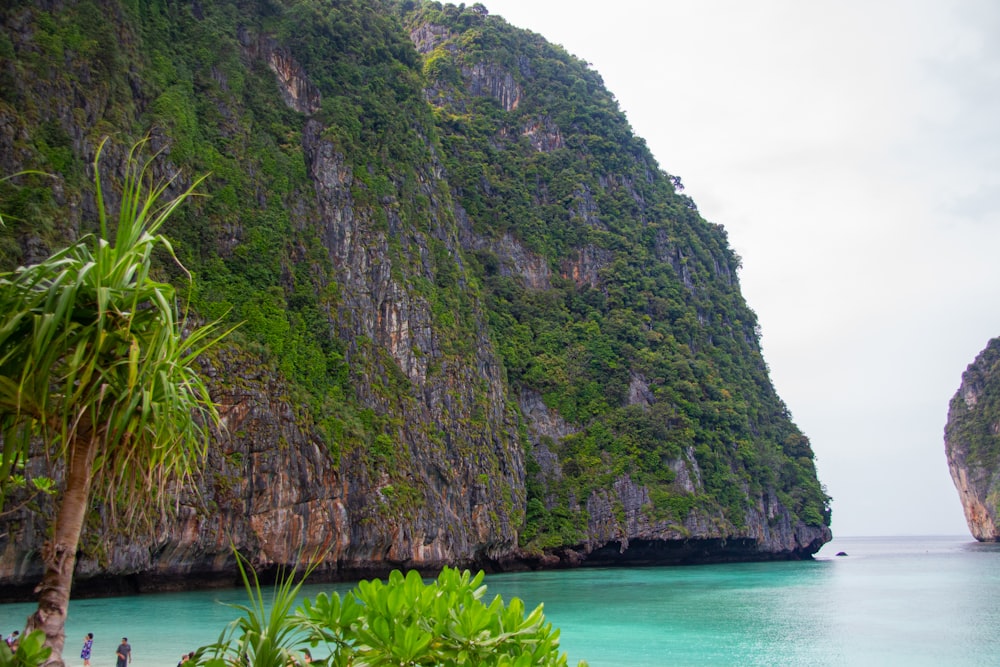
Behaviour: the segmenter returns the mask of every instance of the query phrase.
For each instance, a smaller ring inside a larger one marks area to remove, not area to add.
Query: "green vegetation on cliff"
[[[626,473],[650,489],[656,517],[682,522],[694,507],[741,525],[746,504],[745,489],[754,497],[771,489],[810,526],[828,523],[825,497],[816,480],[811,450],[772,388],[760,352],[756,318],[741,297],[736,276],[739,264],[721,227],[702,221],[689,197],[679,193],[679,180],[659,170],[643,141],[635,137],[614,99],[587,64],[532,33],[517,30],[477,6],[464,9],[429,2],[406,18],[412,31],[428,25],[444,28],[424,58],[451,184],[479,234],[496,239],[508,233],[543,258],[552,282],[545,290],[526,287],[523,280],[500,270],[502,260],[489,250],[478,250],[475,265],[489,303],[490,321],[514,391],[537,391],[548,406],[577,430],[551,446],[558,452],[564,476],[554,488],[529,487],[527,541],[537,538],[549,546],[582,538],[584,516],[568,507],[569,498],[583,499]],[[704,492],[695,496],[677,489],[668,463],[691,448],[701,470]],[[466,78],[479,70],[494,88],[492,95],[469,96]],[[651,405],[639,406],[629,395],[638,386]],[[539,496],[550,493],[548,509]]]
[[[181,213],[169,230],[179,257],[197,277],[192,303],[202,315],[244,321],[237,343],[287,379],[298,420],[315,428],[332,456],[392,482],[378,500],[383,518],[416,511],[430,492],[416,474],[420,452],[451,449],[484,467],[476,486],[502,501],[503,516],[490,515],[491,526],[512,524],[527,549],[577,545],[588,537],[588,501],[626,477],[647,490],[646,520],[686,531],[694,524],[714,525],[723,535],[744,528],[753,499],[770,498],[806,526],[829,526],[828,499],[817,480],[812,451],[770,383],[760,349],[756,318],[739,293],[738,262],[721,227],[703,220],[677,179],[661,170],[593,69],[537,35],[514,28],[482,7],[410,1],[320,0],[77,0],[44,9],[16,0],[0,8],[0,168],[5,174],[30,167],[56,174],[58,187],[37,176],[0,184],[0,208],[9,224],[0,230],[0,265],[9,268],[86,231],[92,198],[86,166],[99,139],[108,133],[128,139],[145,135],[185,177],[207,173],[206,196]],[[511,428],[507,416],[536,396],[554,418],[558,432]],[[513,488],[503,475],[518,478],[489,447],[507,439],[527,449],[527,488]],[[502,363],[502,378],[482,379],[494,350]],[[458,459],[436,467],[436,477],[457,480]],[[504,405],[494,409],[491,381],[505,385]],[[408,316],[405,327],[386,324]]]
[[[1000,422],[1000,338],[990,339],[986,347],[968,367],[962,376],[962,386],[950,402],[945,438],[955,449],[960,449],[968,466],[990,471],[1000,471],[1000,435],[997,431],[997,426]]]

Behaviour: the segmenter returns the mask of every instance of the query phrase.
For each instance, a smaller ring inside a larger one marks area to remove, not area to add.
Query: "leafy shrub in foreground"
[[[0,667],[34,667],[44,664],[52,652],[52,648],[45,645],[45,633],[41,630],[35,630],[21,637],[16,651],[12,652],[5,642],[0,641]]]
[[[450,665],[474,665],[504,667],[561,667],[567,665],[567,656],[559,651],[559,631],[545,621],[542,604],[528,614],[521,599],[514,598],[506,605],[499,595],[484,603],[483,571],[475,574],[445,567],[437,579],[426,584],[416,572],[393,571],[386,582],[380,580],[362,581],[346,595],[320,593],[314,600],[305,599],[293,612],[292,607],[302,585],[287,577],[277,583],[271,605],[265,605],[256,576],[243,576],[252,605],[239,607],[246,615],[232,623],[216,645],[199,649],[195,663],[207,667],[230,667],[234,666],[277,667],[305,664],[306,651],[316,652],[311,663],[335,667]]]

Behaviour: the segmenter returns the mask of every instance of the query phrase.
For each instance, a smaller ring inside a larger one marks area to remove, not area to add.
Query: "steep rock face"
[[[305,154],[318,199],[322,235],[339,279],[340,301],[337,318],[346,339],[371,340],[378,350],[383,350],[413,386],[411,399],[405,405],[382,405],[384,412],[398,415],[403,424],[392,458],[396,483],[375,475],[363,458],[346,460],[343,467],[357,472],[363,482],[356,496],[361,506],[384,506],[388,511],[370,513],[370,527],[356,533],[378,534],[366,556],[351,560],[381,562],[381,549],[393,563],[428,558],[441,565],[459,553],[439,546],[441,541],[458,541],[465,560],[511,550],[517,543],[513,515],[522,502],[515,491],[523,485],[523,462],[513,419],[506,406],[502,372],[482,325],[471,343],[472,357],[464,361],[448,358],[434,324],[431,304],[400,281],[394,270],[388,238],[410,235],[410,265],[432,280],[428,243],[420,234],[403,229],[399,217],[388,211],[388,234],[374,230],[352,199],[353,177],[332,143],[323,140],[316,123],[308,122],[304,134]],[[409,507],[416,525],[401,527],[394,512],[406,506],[404,496],[385,504],[383,497],[398,492],[400,471],[417,484],[417,498],[429,504],[426,510]],[[457,256],[458,246],[454,228],[447,225],[446,201],[433,201],[435,190],[429,186],[423,191],[440,217],[434,232],[452,259]],[[370,384],[361,384],[363,403],[378,404],[381,399]],[[426,429],[434,424],[450,443],[436,443]],[[460,503],[442,510],[432,499]],[[477,424],[468,419],[473,409],[482,411]]]
[[[766,497],[760,499],[749,511],[747,530],[735,533],[722,527],[709,516],[690,513],[681,526],[651,520],[649,513],[651,502],[646,488],[636,484],[626,476],[615,481],[610,492],[596,492],[588,499],[587,510],[590,517],[587,543],[584,550],[586,561],[592,565],[633,564],[677,564],[697,562],[726,562],[750,559],[763,560],[807,557],[816,551],[828,540],[823,531],[791,523],[787,509],[774,499]]]
[[[945,448],[949,469],[959,495],[971,534],[979,541],[1000,541],[1000,338],[992,339],[963,374],[960,387],[951,401],[944,433]]]
[[[139,533],[123,534],[108,506],[97,506],[82,543],[76,586],[98,590],[115,581],[139,589],[226,583],[234,572],[231,544],[263,568],[324,556],[318,573],[332,578],[382,574],[395,567],[435,569],[447,563],[500,569],[577,564],[704,562],[808,557],[830,538],[827,500],[816,478],[811,449],[769,384],[752,315],[739,293],[735,258],[720,227],[705,222],[635,137],[596,74],[560,50],[473,8],[421,4],[397,14],[358,0],[328,5],[305,0],[257,17],[226,1],[193,9],[180,2],[125,8],[114,0],[53,4],[47,14],[25,1],[0,10],[5,30],[0,78],[0,168],[51,170],[56,178],[15,191],[0,183],[0,203],[15,201],[34,228],[0,229],[0,254],[7,263],[32,260],[92,229],[96,211],[86,169],[108,128],[149,139],[160,155],[153,173],[182,187],[195,174],[210,172],[208,197],[185,206],[170,229],[180,256],[198,277],[194,307],[246,322],[237,341],[204,364],[227,428],[215,438],[206,464]],[[49,504],[0,518],[0,585],[28,590],[35,582]],[[113,184],[128,151],[125,143],[109,146],[101,169]]]
[[[527,119],[520,134],[528,138],[534,149],[540,152],[549,152],[564,147],[565,143],[561,132],[551,119],[547,117]]]
[[[291,281],[295,263],[308,267],[313,290],[330,294],[319,326],[342,342],[343,367],[351,369],[354,410],[330,419],[342,437],[332,436],[274,364],[247,350],[232,349],[207,365],[226,429],[216,437],[204,472],[192,487],[178,490],[171,509],[138,534],[121,535],[106,507],[89,527],[77,568],[79,589],[101,589],[128,576],[128,586],[142,588],[198,585],[234,573],[233,546],[264,568],[324,557],[317,574],[338,578],[384,574],[396,566],[436,570],[446,564],[481,566],[515,551],[524,504],[524,461],[516,417],[507,402],[503,374],[474,292],[467,288],[452,207],[432,145],[418,139],[414,176],[426,226],[418,231],[399,211],[415,205],[398,192],[371,197],[371,186],[313,116],[323,101],[304,66],[272,36],[240,27],[233,36],[240,62],[251,69],[263,64],[283,104],[300,114],[285,132],[299,137],[307,189],[295,192],[288,206],[290,221],[318,241],[321,257],[306,253],[309,237],[296,239],[283,280]],[[24,509],[4,518],[0,533],[0,582],[23,591],[37,582],[45,526],[37,515]],[[211,114],[234,122],[224,128],[228,140],[240,141],[245,130],[234,120],[247,112],[229,92],[231,76],[214,67],[211,78],[218,87]],[[469,333],[460,341],[442,326],[442,312],[431,312],[437,295],[425,286],[441,284],[445,272],[462,298],[461,313],[447,314]],[[238,258],[253,233],[245,221],[230,216],[212,241],[222,259]],[[72,118],[79,93],[25,78],[18,92],[28,99],[47,94],[58,100],[51,111]],[[95,128],[66,121],[64,130],[85,159],[93,157]],[[114,146],[102,163],[113,182],[127,146]],[[131,101],[137,108],[155,105],[151,94],[138,82]],[[85,192],[70,237],[94,203]],[[33,50],[31,29],[20,31],[24,50]],[[269,205],[263,192],[244,206]],[[168,174],[176,168],[162,159],[155,168]],[[30,24],[31,11],[23,10],[13,18]],[[163,148],[176,154],[176,143],[167,137]],[[6,108],[11,124],[27,123]]]
[[[517,108],[521,99],[522,91],[510,72],[495,63],[481,62],[462,69],[462,74],[468,82],[468,89],[473,96],[489,96],[497,100],[505,110],[510,111]]]
[[[484,567],[515,550],[516,528],[509,514],[517,499],[493,489],[523,487],[523,461],[502,451],[500,464],[492,460],[487,446],[470,458],[465,447],[441,448],[430,453],[413,446],[409,462],[399,453],[396,461],[405,471],[410,487],[360,454],[346,454],[338,466],[310,418],[290,400],[287,386],[258,359],[230,350],[206,367],[225,430],[217,435],[204,471],[176,495],[174,502],[137,534],[122,534],[109,507],[88,524],[76,570],[75,590],[82,594],[235,584],[234,547],[262,569],[312,562],[321,554],[317,576],[337,579],[384,575],[393,568],[406,567],[432,572],[446,565]],[[53,511],[47,501],[36,511],[20,510],[5,518],[0,544],[0,579],[5,585],[5,599],[27,598],[41,575],[40,562],[30,556],[44,548],[44,517]]]
[[[588,143],[607,108],[597,103],[579,105],[586,91],[599,95],[599,79],[579,70],[569,84],[554,73],[578,66],[528,35],[481,36],[503,21],[455,13],[446,7],[442,12],[426,11],[407,26],[412,40],[432,63],[424,95],[439,115],[452,163],[494,155],[496,169],[487,164],[470,179],[450,178],[464,213],[458,218],[463,246],[478,252],[487,276],[498,275],[498,299],[515,303],[504,315],[519,322],[501,340],[502,351],[515,347],[506,339],[530,330],[536,338],[556,337],[561,318],[532,315],[534,307],[559,312],[563,299],[587,299],[593,310],[614,318],[609,301],[629,298],[618,293],[621,270],[646,253],[673,270],[670,282],[688,293],[685,305],[665,305],[678,294],[653,296],[656,288],[642,287],[640,275],[658,272],[649,265],[638,267],[630,291],[649,290],[644,312],[655,312],[654,302],[703,327],[720,322],[719,335],[736,339],[746,355],[760,354],[753,314],[719,305],[739,291],[729,248],[716,244],[718,229],[700,222],[689,199],[663,189],[667,181],[679,183],[650,165],[641,147]],[[679,447],[687,420],[668,387],[672,371],[644,369],[640,359],[617,360],[622,391],[611,398],[607,385],[596,388],[633,420],[655,422],[653,442],[671,442],[671,446],[636,457],[656,464],[625,463],[621,457],[633,435],[605,424],[597,428],[569,414],[574,405],[563,398],[587,383],[586,372],[561,387],[554,378],[576,363],[595,364],[592,340],[567,355],[566,366],[560,365],[555,350],[544,349],[521,375],[511,371],[530,442],[528,523],[520,557],[545,564],[684,562],[808,557],[831,538],[818,513],[805,522],[803,508],[782,486],[788,481],[761,479],[758,462],[791,456],[811,470],[811,452],[806,439],[790,430],[778,439],[787,450],[778,455],[762,442],[766,424],[746,424],[746,434],[718,444],[724,464],[696,442]],[[631,343],[658,355],[680,333],[675,329],[661,339],[654,324]],[[567,229],[561,247],[532,235],[537,228]],[[715,346],[715,337],[680,339],[692,350]],[[453,125],[477,128],[478,143],[465,132],[451,141]],[[722,492],[733,500],[728,509],[704,500]],[[520,189],[502,182],[500,174],[516,174],[524,181]],[[484,68],[483,51],[502,65]],[[572,102],[564,108],[552,101],[564,93]],[[574,285],[575,295],[564,297],[564,283]],[[588,329],[599,339],[603,322]],[[765,450],[751,455],[753,439]],[[536,549],[558,539],[561,547]],[[474,99],[488,95],[496,107]],[[617,122],[610,112],[605,128]],[[755,390],[769,383],[761,376]],[[508,49],[491,49],[500,40]],[[675,228],[670,219],[686,221]],[[491,222],[501,221],[499,233]]]
[[[255,35],[243,27],[238,34],[240,44],[244,47],[247,57],[251,59],[263,59],[269,68],[277,77],[283,100],[288,106],[303,114],[313,114],[320,110],[321,98],[319,91],[309,80],[306,74],[287,49],[281,47],[274,39],[267,36]]]

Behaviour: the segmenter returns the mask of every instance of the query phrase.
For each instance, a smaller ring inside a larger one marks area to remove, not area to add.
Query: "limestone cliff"
[[[117,134],[101,165],[110,184],[120,172],[129,141],[146,135],[159,154],[154,173],[183,182],[210,171],[205,194],[175,215],[168,233],[196,280],[188,295],[198,312],[245,322],[229,348],[202,362],[225,420],[205,466],[188,486],[172,489],[170,507],[135,532],[114,522],[114,509],[96,499],[78,561],[77,586],[103,591],[112,583],[141,589],[229,582],[234,573],[231,544],[265,569],[322,554],[321,576],[344,578],[452,564],[497,569],[579,564],[707,562],[809,557],[830,537],[828,500],[817,478],[811,448],[772,387],[760,350],[756,318],[739,293],[736,258],[721,227],[707,222],[631,130],[613,98],[587,64],[484,10],[427,2],[281,0],[120,2],[116,0],[18,1],[0,7],[0,172],[33,168],[53,175],[0,183],[0,211],[19,223],[0,229],[0,260],[5,268],[31,261],[94,228],[94,200],[88,171],[96,146],[109,131]],[[6,591],[27,590],[35,583],[47,504],[40,501],[0,518],[0,582]],[[163,275],[183,285],[185,276],[166,262]],[[35,460],[28,474],[60,473]]]
[[[944,436],[946,453],[950,472],[963,506],[970,532],[978,541],[1000,541],[1000,338],[992,339],[963,374],[959,389],[951,401]]]

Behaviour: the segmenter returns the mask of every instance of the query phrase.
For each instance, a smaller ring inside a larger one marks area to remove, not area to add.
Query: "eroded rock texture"
[[[36,261],[93,229],[97,213],[88,170],[103,137],[116,133],[100,160],[111,210],[131,140],[145,136],[158,156],[151,173],[177,195],[198,175],[211,171],[204,198],[185,205],[168,231],[200,281],[200,304],[248,322],[243,337],[201,362],[224,419],[202,470],[167,491],[167,505],[136,530],[124,530],[111,507],[95,502],[82,539],[76,574],[78,592],[104,593],[233,583],[235,548],[264,570],[321,559],[316,574],[335,579],[384,574],[396,567],[434,571],[444,565],[506,569],[550,566],[712,562],[810,557],[830,538],[828,500],[817,479],[810,446],[773,390],[761,355],[755,318],[739,293],[738,263],[721,227],[705,222],[659,167],[590,66],[474,7],[399,2],[395,10],[361,1],[272,3],[257,17],[246,4],[244,3],[12,2],[0,9],[0,176],[25,169],[52,171],[54,177],[25,190],[3,189],[36,224],[7,227],[0,236],[0,257],[8,264]],[[0,516],[0,596],[28,595],[38,578],[51,502],[43,499]],[[992,481],[973,455],[959,455],[965,488],[985,487],[976,516],[988,516]],[[167,261],[166,278],[186,278]]]
[[[950,404],[945,431],[945,449],[950,472],[960,498],[971,534],[979,541],[1000,541],[1000,338],[992,340],[963,374],[961,384]]]

